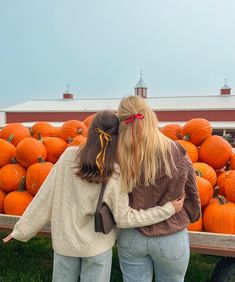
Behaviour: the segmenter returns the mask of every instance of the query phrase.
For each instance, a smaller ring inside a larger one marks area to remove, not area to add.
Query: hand
[[[13,238],[11,234],[9,234],[9,235],[1,240],[5,243],[6,243],[10,242]]]
[[[174,207],[175,208],[175,212],[178,213],[182,208],[184,203],[185,195],[184,193],[182,196],[177,199],[173,201],[171,201],[171,203]]]

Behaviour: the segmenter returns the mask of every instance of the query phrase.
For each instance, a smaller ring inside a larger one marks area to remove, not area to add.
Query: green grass
[[[51,239],[45,238],[34,238],[26,243],[22,243],[15,240],[7,244],[3,244],[1,239],[0,246],[0,282],[50,282],[51,280],[53,253],[51,245]],[[190,260],[185,282],[209,282],[211,275],[216,264],[219,259],[218,257],[192,254]],[[116,249],[114,248],[113,262],[111,282],[121,282],[122,280]],[[6,234],[0,232],[0,239],[4,238]]]

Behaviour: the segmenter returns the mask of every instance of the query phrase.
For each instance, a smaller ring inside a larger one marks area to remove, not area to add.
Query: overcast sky
[[[156,0],[87,0],[83,1],[75,0],[47,0],[33,1],[28,0],[14,1],[1,1],[0,8],[0,32],[1,36],[0,47],[0,108],[29,100],[47,98],[52,99],[61,98],[67,84],[70,84],[70,89],[76,98],[109,97],[121,97],[133,93],[133,89],[139,78],[140,69],[143,68],[143,78],[148,87],[148,96],[217,95],[226,77],[230,86],[235,89],[235,0],[166,0],[162,1]]]

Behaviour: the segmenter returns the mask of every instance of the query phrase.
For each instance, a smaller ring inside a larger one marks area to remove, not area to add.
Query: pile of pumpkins
[[[216,135],[212,135],[212,129],[211,124],[205,119],[199,118],[195,118],[188,121],[182,126],[175,124],[168,124],[160,129],[161,132],[168,137],[183,146],[187,152],[192,162],[196,177],[196,181],[199,193],[201,204],[202,215],[198,221],[189,225],[188,229],[192,231],[203,231],[228,234],[235,234],[235,154],[230,143],[225,138]]]
[[[55,127],[46,122],[36,122],[30,129],[19,123],[8,124],[0,130],[0,213],[15,215],[21,215],[32,200],[52,168],[61,155],[68,146],[83,146],[86,142],[88,129],[95,115],[91,115],[82,121],[74,120],[67,121],[60,127]],[[188,121],[182,126],[175,124],[168,124],[160,129],[161,133],[183,146],[191,159],[194,170],[201,203],[202,216],[198,221],[189,225],[188,229],[194,231],[203,231],[230,234],[235,234],[235,155],[229,142],[220,136],[212,135],[212,125],[205,119],[199,118],[195,118]]]
[[[24,211],[32,200],[52,168],[66,148],[69,146],[83,146],[86,142],[88,129],[94,115],[91,115],[82,121],[76,120],[65,121],[61,127],[55,127],[46,122],[36,122],[30,129],[19,123],[12,123],[7,125],[0,130],[0,213],[12,215],[22,215]]]

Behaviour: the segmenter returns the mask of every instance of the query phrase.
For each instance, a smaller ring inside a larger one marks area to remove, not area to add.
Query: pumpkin
[[[221,196],[221,194],[219,194],[219,186],[215,186],[214,188],[214,192],[213,196],[210,201],[209,204],[216,203],[214,202],[218,203],[219,200],[218,199],[219,196]]]
[[[53,164],[56,163],[59,158],[66,148],[67,146],[67,142],[64,140],[60,138],[56,137],[44,137],[42,140],[43,144],[46,148],[47,152],[47,156],[46,161],[53,163]]]
[[[49,137],[54,135],[55,133],[55,127],[50,124],[47,122],[40,121],[42,122],[37,122],[32,126],[30,131],[33,138],[40,139],[39,134],[43,137]]]
[[[182,129],[182,135],[184,140],[189,141],[195,145],[197,146],[201,145],[204,141],[205,140],[212,135],[212,127],[210,123],[206,119],[200,118],[193,118],[186,122]]]
[[[198,162],[194,162],[196,163],[193,163],[193,167],[197,176],[200,176],[206,179],[210,182],[213,187],[215,186],[217,180],[217,176],[215,170],[209,165],[205,163]]]
[[[47,155],[46,147],[39,141],[33,138],[25,138],[17,145],[16,150],[16,158],[19,163],[24,167],[27,168],[31,165],[38,162],[38,157],[43,157],[41,158],[46,159]]]
[[[0,139],[0,167],[4,167],[3,166],[10,163],[11,162],[11,158],[15,157],[16,151],[16,150],[15,146],[8,142],[11,142],[11,139],[7,141],[3,139]],[[13,138],[12,136],[11,138]]]
[[[217,179],[218,193],[221,195],[225,196],[225,185],[226,171],[223,172],[219,175]]]
[[[235,202],[235,170],[228,170],[230,171],[226,171],[219,176],[217,182],[218,187],[219,185],[219,193],[225,195],[228,201],[230,201]]]
[[[207,206],[209,203],[213,195],[213,188],[210,182],[202,177],[196,176],[196,181],[198,189],[201,205],[203,207]]]
[[[235,170],[235,154],[234,152],[230,160],[230,166],[232,170]]]
[[[90,115],[86,117],[83,121],[83,122],[87,127],[88,128],[89,128],[96,114],[97,113]]]
[[[75,138],[69,138],[68,142],[69,140],[69,142],[67,146],[69,147],[70,146],[84,146],[86,144],[87,138],[81,135],[77,136],[73,137]]]
[[[6,196],[6,193],[4,191],[0,190],[0,213],[3,213],[4,212],[3,203],[4,205],[4,200]]]
[[[61,127],[54,127],[54,130],[53,137],[56,137],[61,138]]]
[[[23,177],[18,189],[18,191],[14,191],[7,194],[4,200],[4,211],[6,214],[15,215],[22,215],[27,207],[30,203],[32,201],[33,197],[29,192],[24,190],[25,182],[25,177]]]
[[[177,140],[182,138],[181,131],[182,133],[182,127],[180,125],[176,124],[170,124],[166,125],[160,129],[161,133],[162,133],[169,138],[173,140]]]
[[[38,163],[36,163],[30,166],[27,171],[26,174],[26,187],[27,191],[33,195],[35,195],[48,175],[53,166],[53,163],[47,162],[46,162],[41,158],[39,157],[38,161],[40,162]]]
[[[199,220],[198,220],[195,222],[194,223],[190,223],[187,228],[189,231],[202,231],[203,227],[203,223],[202,216],[200,216]]]
[[[0,138],[7,140],[10,138],[8,137],[12,137],[12,141],[11,143],[15,146],[17,146],[20,141],[25,138],[30,137],[30,133],[28,128],[19,123],[12,123],[7,125],[1,130],[0,134]]]
[[[219,169],[224,167],[231,157],[232,155],[232,148],[230,144],[223,138],[220,136],[215,135],[208,137],[202,144],[199,149],[199,160],[206,163],[210,165],[215,169]]]
[[[15,164],[17,163],[13,164],[8,164],[4,166],[0,169],[0,189],[7,193],[17,190],[21,181],[22,177],[26,175],[26,170],[19,164]]]
[[[197,162],[198,160],[198,150],[196,146],[190,142],[189,141],[181,140],[176,140],[176,142],[180,144],[187,152],[188,155],[192,162],[193,163]]]
[[[88,131],[87,127],[83,122],[76,120],[69,120],[62,125],[61,130],[61,137],[66,141],[68,141],[69,138],[73,138],[76,136],[81,135],[85,137],[87,137]]]
[[[203,223],[205,231],[210,232],[229,234],[235,234],[235,204],[230,202],[227,202],[223,196],[219,196],[218,199],[220,201],[211,204],[207,206],[204,212],[203,217]]]

